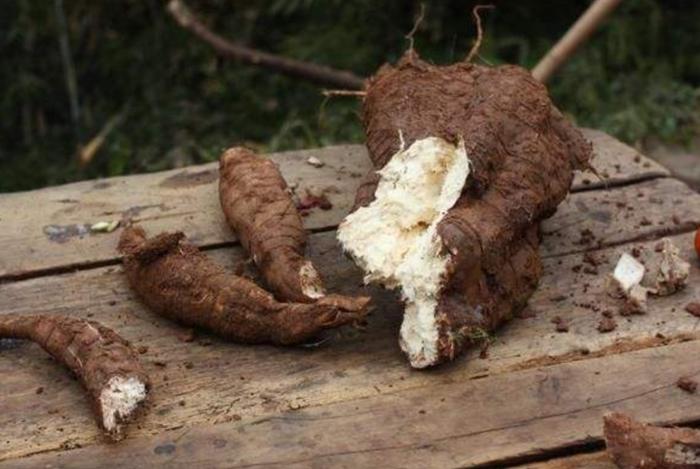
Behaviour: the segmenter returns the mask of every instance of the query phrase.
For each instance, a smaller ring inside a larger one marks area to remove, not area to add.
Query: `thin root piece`
[[[483,32],[479,10],[484,9],[493,9],[495,5],[477,5],[472,9],[472,14],[474,18],[477,30],[477,37],[465,60],[468,63],[472,61],[474,57],[478,54],[483,38]]]
[[[337,90],[327,89],[322,91],[322,95],[326,97],[344,96],[359,97],[363,97],[366,95],[366,91],[344,90]]]
[[[366,315],[369,298],[350,298],[338,295],[327,295],[312,303],[280,303],[270,294],[245,278],[230,274],[187,241],[181,232],[163,234],[147,239],[142,228],[133,226],[125,229],[120,240],[119,249],[124,255],[124,268],[131,286],[140,296],[146,305],[156,313],[192,327],[201,327],[223,338],[245,343],[297,344],[314,337],[323,330],[357,322]]]
[[[99,425],[112,440],[123,439],[123,425],[134,417],[144,402],[150,387],[150,380],[139,363],[136,352],[130,347],[129,343],[112,330],[96,322],[66,316],[5,314],[0,316],[0,338],[10,338],[31,340],[39,345],[53,357],[73,371],[88,392],[91,404]]]
[[[700,467],[700,431],[688,428],[665,428],[639,423],[622,413],[614,413],[604,416],[604,432],[608,452],[617,466],[622,469],[688,469]]]

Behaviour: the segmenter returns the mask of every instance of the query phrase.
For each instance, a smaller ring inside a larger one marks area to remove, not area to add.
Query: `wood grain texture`
[[[0,276],[18,276],[39,270],[117,260],[115,249],[120,232],[73,235],[79,225],[130,218],[153,232],[180,229],[188,233],[193,242],[199,245],[209,245],[234,241],[234,236],[225,221],[218,201],[218,163],[202,165],[156,173],[82,182],[28,192],[0,195],[0,220],[6,228],[0,232],[0,242],[4,247],[0,257]],[[371,165],[362,146],[341,146],[312,150],[271,154],[288,183],[302,196],[307,189],[318,191],[325,189],[333,210],[313,210],[305,220],[306,229],[320,229],[335,226],[350,209],[356,187]],[[312,155],[326,164],[321,168],[313,167],[305,161]],[[67,231],[67,235],[49,233]]]
[[[204,246],[218,245],[234,241],[234,236],[226,225],[219,206],[217,188],[218,168],[216,163],[163,172],[82,182],[27,192],[0,195],[0,220],[5,228],[0,231],[0,278],[16,278],[47,270],[112,262],[117,259],[114,250],[119,232],[78,235],[80,226],[132,217],[154,232],[177,228],[186,231],[196,244]],[[280,153],[269,155],[280,167],[282,174],[290,185],[296,185],[297,193],[303,195],[306,189],[325,190],[334,208],[328,211],[314,210],[305,219],[306,229],[321,229],[335,227],[348,212],[361,179],[371,166],[365,150],[360,144],[311,150]],[[593,163],[600,174],[607,177],[607,184],[613,186],[623,183],[667,175],[667,171],[656,163],[640,155],[633,149],[598,131],[587,130],[586,135],[593,142],[595,153]],[[602,187],[603,183],[591,174],[577,174],[574,183],[574,191]],[[318,169],[305,163],[310,156],[316,157],[326,165]]]
[[[553,459],[548,461],[517,466],[518,469],[618,469],[604,450],[599,452],[591,453]]]
[[[96,460],[112,467],[132,467],[135,461],[144,466],[191,467],[386,467],[461,467],[525,457],[536,452],[599,440],[602,436],[602,415],[610,411],[624,411],[642,419],[657,422],[682,422],[700,417],[700,396],[681,391],[674,383],[680,373],[700,378],[700,341],[681,344],[506,374],[469,382],[435,383],[428,388],[410,389],[317,407],[289,411],[252,420],[174,430],[154,437],[129,440],[118,446],[99,445],[56,454],[43,454],[5,463],[5,467],[42,467],[46,464],[74,467],[91,467]]]
[[[154,383],[152,407],[138,427],[129,428],[132,439],[183,427],[232,421],[250,421],[296,408],[316,407],[420,388],[429,396],[433,385],[463,383],[508,372],[636,350],[700,337],[700,320],[682,310],[684,305],[700,296],[700,266],[694,262],[690,285],[679,294],[650,301],[649,315],[620,318],[616,302],[605,293],[606,277],[622,251],[632,249],[632,244],[597,252],[599,275],[571,270],[583,264],[580,254],[545,260],[545,275],[527,310],[526,318],[516,319],[496,335],[485,359],[479,358],[479,350],[474,350],[455,363],[426,372],[411,371],[397,343],[402,308],[391,293],[370,288],[376,307],[365,330],[344,329],[329,336],[330,341],[317,348],[289,348],[227,344],[202,333],[192,342],[183,342],[186,330],[149,312],[134,298],[118,266],[10,283],[0,287],[0,311],[25,313],[39,312],[88,316],[114,328],[135,345],[149,347],[142,357]],[[16,343],[0,352],[0,375],[4,377],[0,390],[0,459],[18,457],[37,452],[99,443],[100,438],[79,384],[63,369],[50,361],[38,347],[25,343]],[[312,257],[333,292],[357,292],[362,279],[359,272],[341,253],[331,232],[311,236]],[[224,248],[208,253],[229,268],[244,257],[239,248]],[[619,327],[606,335],[596,331],[603,310],[612,310]],[[686,258],[692,256],[691,233],[673,238]],[[556,315],[565,318],[571,327],[568,333],[556,333],[552,320]],[[34,394],[40,386],[44,389],[41,395]]]
[[[693,191],[685,184],[675,179],[663,178],[615,188],[570,194],[562,203],[554,215],[542,223],[542,231],[545,236],[552,238],[558,238],[558,242],[545,243],[540,252],[546,257],[555,256],[624,243],[631,240],[653,238],[663,233],[671,234],[691,231],[700,225],[700,194]]]
[[[0,341],[0,459],[10,466],[52,463],[72,466],[96,461],[129,464],[128,450],[154,463],[238,464],[265,455],[300,455],[305,445],[316,455],[337,440],[341,446],[360,443],[357,459],[353,449],[330,459],[304,460],[300,465],[353,465],[386,460],[393,465],[454,465],[534,454],[580,442],[579,436],[551,428],[566,442],[529,439],[489,415],[503,416],[502,401],[519,402],[519,392],[532,392],[531,384],[516,392],[515,386],[491,403],[509,377],[553,369],[570,362],[586,363],[624,352],[657,353],[676,346],[645,349],[700,338],[700,320],[681,310],[688,301],[700,299],[699,266],[694,262],[690,286],[678,295],[652,301],[649,315],[617,319],[618,329],[602,335],[596,329],[602,311],[618,307],[604,292],[606,277],[622,251],[632,249],[635,240],[655,239],[664,233],[686,233],[674,236],[685,257],[692,256],[690,228],[700,221],[700,197],[678,182],[664,177],[667,171],[601,132],[585,131],[595,145],[595,168],[609,176],[607,191],[591,175],[577,175],[573,193],[544,227],[545,275],[525,318],[515,320],[495,338],[484,360],[477,349],[451,365],[420,373],[409,368],[396,343],[402,308],[392,293],[370,288],[376,307],[365,330],[343,329],[332,333],[319,347],[284,348],[231,345],[201,333],[190,343],[185,329],[150,314],[131,293],[118,266],[94,266],[117,261],[115,246],[119,233],[67,237],[63,242],[51,241],[42,229],[49,225],[72,225],[131,216],[152,232],[181,229],[229,269],[245,259],[224,222],[216,198],[216,166],[209,165],[146,175],[85,182],[27,193],[0,195],[0,221],[10,228],[0,233],[4,246],[0,264],[0,313],[56,313],[90,317],[114,328],[136,345],[149,347],[142,357],[155,383],[151,408],[142,421],[131,428],[128,446],[104,446],[78,382],[31,343]],[[328,189],[334,208],[329,211],[313,210],[305,220],[308,229],[332,229],[348,211],[357,183],[370,164],[362,147],[350,146],[273,155],[289,182],[299,188]],[[311,236],[311,256],[333,292],[361,293],[361,273],[341,254],[331,231]],[[444,433],[445,441],[463,441],[446,434],[456,430],[458,422],[477,437],[468,455],[440,439],[424,446],[415,443]],[[585,272],[581,252],[592,248],[601,259],[597,274]],[[284,423],[307,412],[312,433],[299,433]],[[348,423],[342,436],[336,431],[318,437],[318,422],[326,427]],[[568,334],[554,332],[553,317],[566,317],[570,326]],[[436,406],[417,416],[405,406],[420,401]],[[372,448],[397,436],[408,449]],[[532,420],[550,407],[524,402]],[[510,429],[493,440],[478,435],[491,435],[490,424]],[[96,267],[73,273],[52,274],[51,269],[65,270],[70,266]],[[307,165],[304,161],[313,154],[327,164],[320,169]],[[434,399],[436,389],[445,391],[446,413]],[[565,396],[582,400],[588,391],[576,388]],[[14,275],[47,275],[23,281],[10,281]],[[475,390],[457,400],[457,389]],[[592,239],[582,240],[582,231],[588,229]],[[358,415],[358,421],[345,420],[344,415]],[[446,427],[440,416],[449,413]],[[84,447],[61,454],[57,451]]]

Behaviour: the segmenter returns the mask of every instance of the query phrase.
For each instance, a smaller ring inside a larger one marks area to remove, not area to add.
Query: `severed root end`
[[[107,384],[103,389],[99,397],[99,402],[102,419],[102,425],[106,432],[115,440],[119,440],[123,438],[123,424],[130,421],[144,402],[147,396],[147,384],[135,377],[130,377],[114,376],[109,380]]]
[[[329,307],[329,311],[326,315],[323,327],[328,328],[336,327],[347,324],[354,324],[364,320],[370,309],[369,307],[371,300],[369,297],[351,297],[332,294],[323,297],[316,302],[317,305]]]
[[[400,335],[400,344],[414,368],[423,368],[439,362],[439,328],[436,311],[450,256],[444,253],[442,241],[437,232],[438,224],[460,196],[471,168],[462,142],[458,147],[436,136],[414,141],[410,147],[395,154],[379,173],[380,179],[373,202],[347,216],[338,229],[338,238],[344,248],[365,272],[365,282],[378,282],[389,288],[400,288],[406,307]]]
[[[618,287],[623,294],[630,292],[633,287],[640,284],[645,274],[646,269],[643,264],[642,264],[629,254],[623,252],[613,272],[613,277],[616,282]]]
[[[321,298],[325,296],[325,291],[322,280],[316,269],[310,261],[305,261],[299,270],[299,279],[301,283],[301,290],[304,295],[313,300]]]
[[[635,421],[625,414],[617,413],[612,413],[604,416],[604,433],[608,452],[617,466],[623,469],[641,468],[658,469],[687,469],[700,466],[700,431],[687,428],[666,428],[643,424]]]

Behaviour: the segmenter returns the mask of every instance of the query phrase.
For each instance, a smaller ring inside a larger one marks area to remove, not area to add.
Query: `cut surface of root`
[[[644,277],[645,271],[646,270],[643,264],[627,253],[623,253],[620,258],[613,272],[613,277],[617,283],[617,285],[623,293],[629,293],[634,286],[639,285]]]
[[[680,257],[680,251],[669,238],[664,238],[651,249],[644,247],[635,248],[635,254],[640,260],[627,253],[622,254],[612,274],[612,284],[611,295],[624,298],[625,302],[622,308],[623,314],[630,314],[645,313],[647,309],[647,295],[668,296],[684,288],[687,282],[690,270],[690,264]]]
[[[311,299],[318,299],[324,297],[326,294],[322,281],[318,272],[310,261],[304,261],[299,270],[298,276],[300,280],[301,290],[305,296]]]
[[[381,283],[389,288],[400,288],[406,306],[399,343],[414,367],[424,367],[434,363],[438,354],[438,326],[436,318],[438,299],[449,260],[437,231],[438,224],[460,196],[468,176],[470,165],[462,142],[455,146],[438,137],[429,137],[414,142],[409,148],[399,150],[379,173],[380,179],[373,202],[349,215],[338,228],[338,237],[344,248],[366,272],[365,281]]]
[[[147,384],[136,377],[129,377],[115,376],[110,379],[100,395],[100,404],[102,412],[103,426],[108,432],[121,433],[121,426],[146,398],[147,392]]]

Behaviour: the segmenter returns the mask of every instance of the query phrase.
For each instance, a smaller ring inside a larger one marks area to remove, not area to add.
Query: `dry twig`
[[[167,9],[173,18],[184,28],[190,31],[215,49],[217,53],[224,57],[271,70],[281,74],[302,79],[319,84],[350,89],[362,89],[364,85],[364,79],[350,72],[331,68],[326,66],[300,61],[253,49],[240,44],[231,42],[211,31],[197,18],[193,14],[181,0],[170,0]]]

